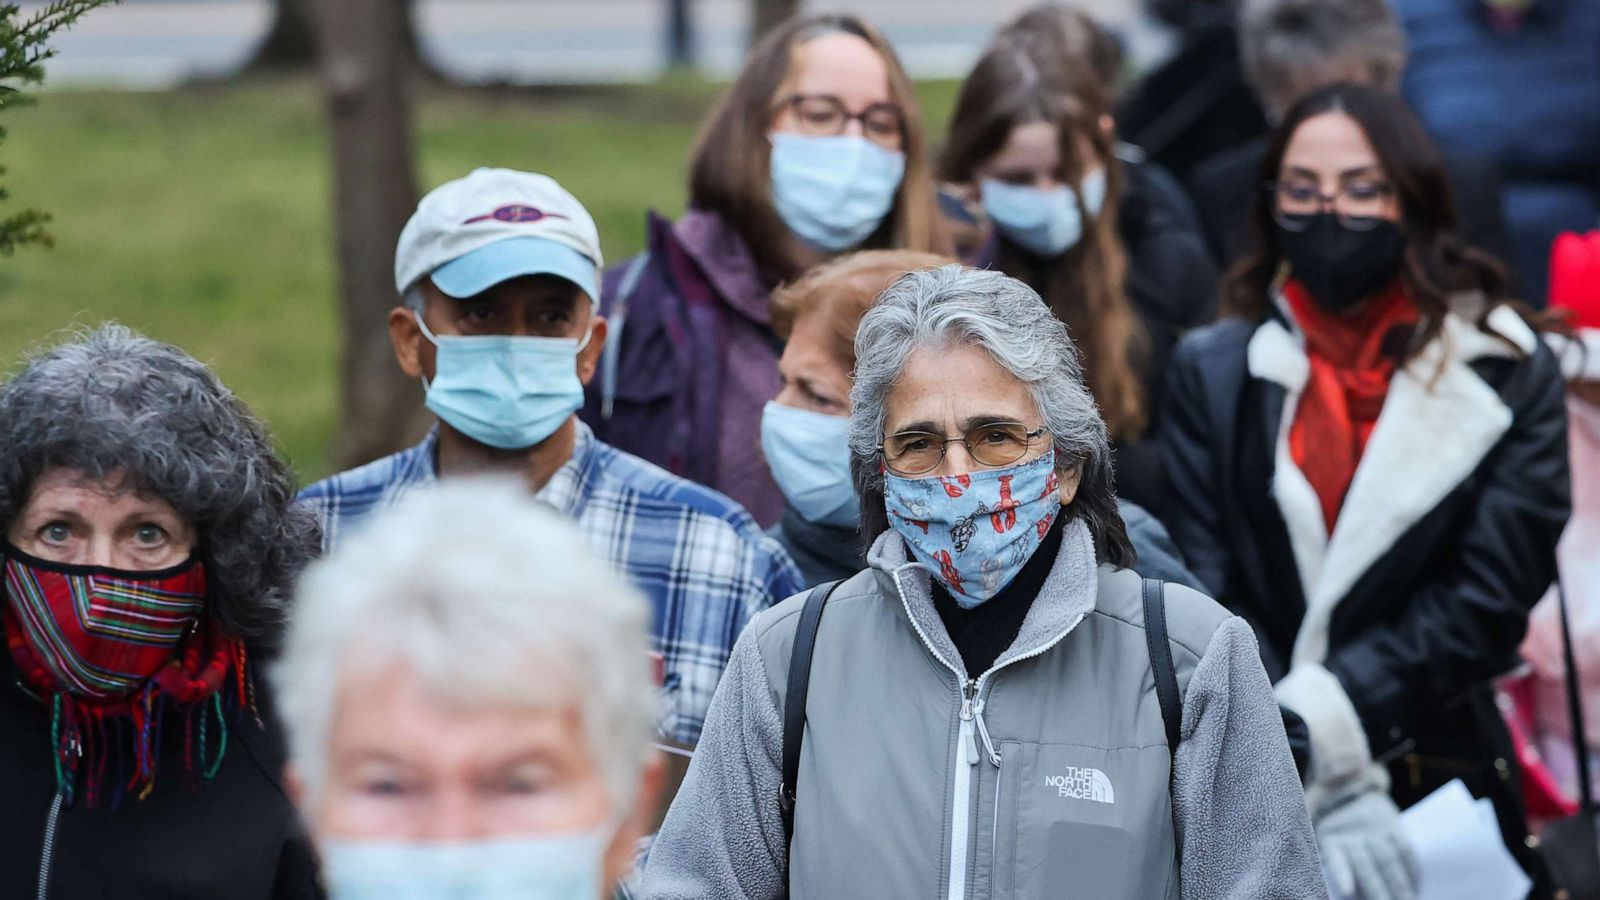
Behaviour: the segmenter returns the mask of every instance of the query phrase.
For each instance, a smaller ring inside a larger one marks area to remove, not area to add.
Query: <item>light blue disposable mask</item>
[[[836,252],[855,247],[873,233],[890,211],[904,174],[905,154],[887,150],[860,136],[808,136],[776,131],[770,135],[772,150],[770,160],[773,197],[777,212],[786,225],[805,241],[823,250]]]
[[[327,841],[320,845],[324,882],[331,900],[601,900],[603,857],[610,838],[603,830],[554,836],[455,842],[381,842]]]
[[[762,447],[775,480],[789,504],[805,521],[844,528],[855,528],[859,523],[859,506],[851,481],[848,441],[849,419],[768,402],[764,408],[761,424]]]
[[[461,434],[484,445],[507,450],[533,447],[548,438],[583,404],[583,388],[577,374],[577,356],[593,334],[592,326],[583,340],[524,336],[435,336],[417,315],[416,320],[424,336],[437,347],[435,378],[425,381],[427,408]]]
[[[944,585],[958,605],[969,610],[991,598],[1012,581],[1035,552],[1061,510],[1054,450],[1035,460],[1003,469],[981,470],[957,476],[904,477],[885,473],[885,500],[890,526],[905,542],[914,558]]]
[[[1084,221],[1078,202],[1078,191],[1066,185],[1047,190],[986,179],[981,184],[982,200],[986,213],[1006,239],[1043,258],[1052,258],[1079,244],[1084,230]],[[1107,190],[1106,172],[1102,167],[1086,173],[1081,184],[1083,207],[1093,216],[1098,216],[1104,204]]]

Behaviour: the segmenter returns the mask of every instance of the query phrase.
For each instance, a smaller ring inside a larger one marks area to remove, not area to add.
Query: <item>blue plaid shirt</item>
[[[800,574],[780,546],[764,534],[743,508],[719,493],[676,476],[600,441],[579,421],[573,456],[536,496],[576,521],[593,552],[620,567],[653,605],[653,646],[663,656],[664,736],[690,746],[697,742],[710,701],[734,644],[745,624],[761,610],[803,589]],[[325,551],[370,514],[391,506],[411,490],[436,482],[436,431],[419,445],[309,486],[299,496],[320,517]]]

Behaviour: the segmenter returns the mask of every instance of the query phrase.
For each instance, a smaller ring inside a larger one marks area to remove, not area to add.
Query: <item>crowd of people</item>
[[[418,382],[435,425],[418,445],[299,489],[261,422],[203,365],[180,349],[107,324],[35,353],[0,388],[0,520],[3,524],[0,780],[10,801],[0,895],[48,898],[840,898],[1415,898],[1425,886],[1402,812],[1453,781],[1486,802],[1534,897],[1584,896],[1540,850],[1539,827],[1574,811],[1600,739],[1600,230],[1600,5],[1590,0],[1196,0],[1156,4],[1183,32],[1177,56],[1129,87],[1116,39],[1083,10],[1046,4],[998,29],[960,89],[946,134],[926,134],[911,82],[882,33],[852,14],[801,15],[764,36],[711,112],[689,159],[688,213],[646,217],[643,253],[607,266],[584,203],[546,174],[483,167],[429,191],[398,238],[390,330],[397,366]],[[1561,85],[1524,106],[1509,83],[1522,70]],[[1573,726],[1563,692],[1576,679],[1587,696],[1590,730]],[[1533,120],[1554,139],[1536,149],[1508,134]]]

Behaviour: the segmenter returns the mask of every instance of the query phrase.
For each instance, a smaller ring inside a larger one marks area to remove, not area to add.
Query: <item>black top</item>
[[[768,530],[767,534],[777,540],[800,570],[805,587],[809,588],[828,582],[846,579],[865,568],[864,549],[858,528],[845,528],[807,521],[786,503],[783,516],[779,523]]]
[[[1122,138],[1142,148],[1149,157],[1186,183],[1195,164],[1218,151],[1266,132],[1268,126],[1253,92],[1244,80],[1235,29],[1228,17],[1220,16],[1184,34],[1183,44],[1173,56],[1148,73],[1127,92],[1116,108],[1115,121]]]
[[[1148,425],[1145,434],[1135,441],[1116,441],[1113,448],[1118,495],[1160,515],[1167,498],[1165,473],[1154,441],[1149,440],[1159,427],[1160,413],[1164,405],[1165,365],[1182,334],[1213,321],[1217,308],[1217,272],[1211,263],[1197,217],[1179,182],[1154,163],[1123,163],[1126,183],[1118,219],[1119,230],[1127,255],[1126,293],[1149,339],[1143,374],[1147,400]]]
[[[202,787],[193,786],[183,763],[183,720],[170,712],[164,722],[157,779],[152,793],[143,801],[126,796],[117,808],[63,807],[55,817],[47,892],[38,891],[45,843],[55,793],[50,709],[20,689],[9,653],[0,648],[0,794],[6,814],[0,820],[0,897],[70,900],[113,896],[133,900],[310,900],[321,896],[312,852],[281,783],[284,760],[283,738],[273,716],[265,679],[257,679],[257,698],[265,729],[251,721],[228,724],[228,747],[215,779]]]
[[[1033,555],[1009,584],[988,600],[969,610],[961,608],[937,578],[930,579],[934,605],[946,630],[960,654],[969,677],[975,677],[992,667],[996,659],[1013,644],[1029,610],[1051,570],[1059,552],[1066,515],[1059,513],[1049,531]]]

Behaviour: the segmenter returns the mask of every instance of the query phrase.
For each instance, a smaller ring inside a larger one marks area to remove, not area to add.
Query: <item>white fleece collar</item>
[[[1515,357],[1511,347],[1458,314],[1447,314],[1440,335],[1394,375],[1383,407],[1342,506],[1333,535],[1326,535],[1319,499],[1290,454],[1287,435],[1310,371],[1301,334],[1272,319],[1257,328],[1246,351],[1250,375],[1281,385],[1286,391],[1282,420],[1278,424],[1272,492],[1284,518],[1307,606],[1291,661],[1319,663],[1326,658],[1329,622],[1335,608],[1357,581],[1408,530],[1468,476],[1510,427],[1512,415],[1495,391],[1467,364],[1485,357]],[[1502,306],[1489,313],[1488,326],[1524,353],[1533,353],[1539,340],[1512,309]]]
[[[1561,334],[1551,333],[1544,335],[1545,341],[1558,358],[1563,377],[1568,380],[1600,381],[1600,328],[1579,328],[1574,339]]]

